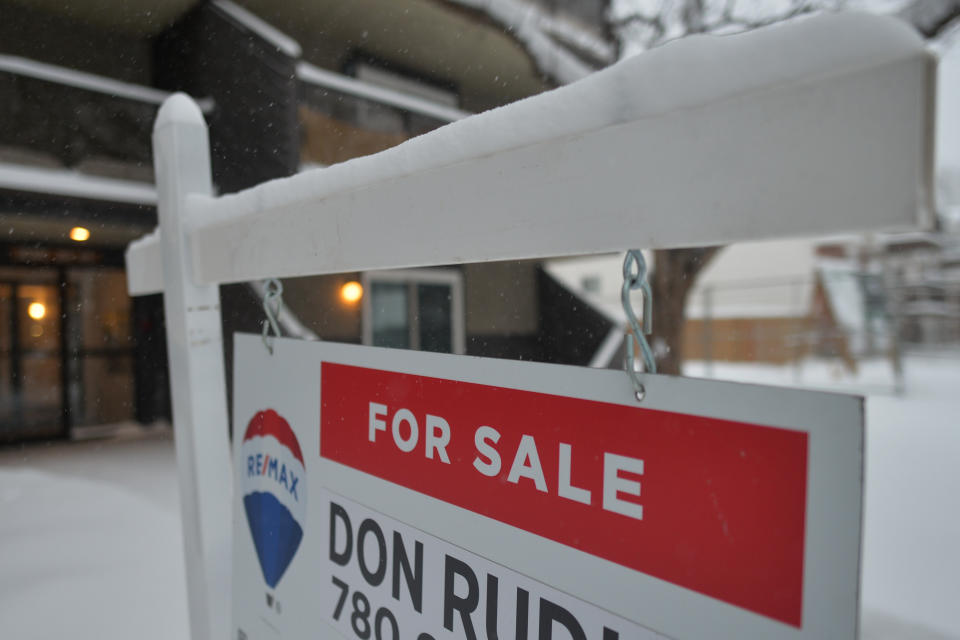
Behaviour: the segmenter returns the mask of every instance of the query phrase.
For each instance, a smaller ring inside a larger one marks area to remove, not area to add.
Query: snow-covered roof
[[[809,313],[816,265],[815,252],[817,242],[810,238],[733,244],[722,249],[699,274],[688,296],[685,314],[686,318],[779,318],[802,317]],[[623,254],[552,260],[544,264],[547,272],[584,301],[613,322],[622,325],[627,321],[620,302]],[[639,309],[639,298],[634,305]]]
[[[157,202],[157,193],[153,184],[90,175],[68,170],[36,167],[4,163],[0,163],[0,189],[50,194],[111,202],[154,206]]]
[[[544,262],[544,270],[565,288],[616,326],[626,326],[626,316],[621,305],[620,294],[622,283],[622,268],[624,253],[564,258]],[[649,255],[645,253],[645,258],[650,261]]]
[[[695,318],[707,317],[720,318],[778,318],[801,317],[809,313],[816,260],[817,239],[800,238],[792,239],[740,243],[723,248],[702,271],[690,293],[687,305],[687,316]]]

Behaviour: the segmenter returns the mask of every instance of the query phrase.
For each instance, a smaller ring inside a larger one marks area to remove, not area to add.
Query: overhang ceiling
[[[164,0],[160,2],[153,0],[4,0],[0,5],[0,12],[3,4],[8,2],[48,13],[92,27],[118,32],[132,36],[148,38],[154,36],[172,24],[194,6],[200,4],[200,0]]]
[[[456,86],[464,100],[463,107],[469,110],[480,110],[538,93],[548,86],[523,48],[498,25],[478,13],[433,0],[309,0],[297,2],[277,2],[273,0],[241,0],[240,4],[294,38],[302,45],[304,59],[325,68],[340,70],[351,55],[366,54],[388,64],[421,73],[438,82],[448,82]]]
[[[324,68],[340,71],[352,56],[365,55],[391,66],[416,73],[425,79],[456,86],[463,99],[463,107],[469,110],[480,110],[515,100],[544,90],[549,85],[522,47],[498,25],[479,12],[467,10],[441,0],[239,0],[239,4],[301,43],[304,59]],[[69,0],[0,0],[0,14],[4,3],[17,4],[96,28],[145,39],[154,37],[199,4],[202,0]]]

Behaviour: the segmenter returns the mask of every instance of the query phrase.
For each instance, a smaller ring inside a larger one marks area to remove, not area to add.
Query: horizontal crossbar
[[[834,14],[736,36],[689,38],[622,62],[566,87],[459,121],[375,155],[265,183],[240,193],[216,198],[197,196],[188,200],[193,277],[198,285],[352,271],[596,253],[633,247],[658,248],[723,244],[764,238],[914,228],[928,223],[931,213],[935,61],[909,27],[891,18]],[[127,257],[132,294],[162,290],[155,239],[132,244]]]

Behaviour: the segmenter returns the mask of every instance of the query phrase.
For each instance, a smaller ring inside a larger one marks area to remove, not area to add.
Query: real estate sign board
[[[625,372],[278,339],[271,354],[257,335],[236,338],[233,428],[235,463],[233,597],[234,632],[239,639],[334,638],[365,640],[623,640],[723,638],[855,638],[857,629],[863,450],[862,399],[834,394],[662,376],[645,376],[646,398],[638,403]]]

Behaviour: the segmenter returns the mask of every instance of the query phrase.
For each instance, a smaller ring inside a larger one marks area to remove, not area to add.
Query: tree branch
[[[733,26],[745,30],[750,30],[772,25],[781,22],[822,9],[811,2],[810,1],[797,3],[787,11],[783,13],[769,16],[765,18],[757,20],[746,20],[735,17],[730,9],[733,4],[728,2],[723,18],[708,27],[707,31],[714,31],[726,27]]]
[[[753,20],[736,16],[736,0],[724,0],[723,8],[718,18],[711,20],[707,19],[707,0],[684,0],[679,13],[681,26],[679,35],[667,37],[669,31],[663,17],[667,14],[665,6],[660,12],[652,14],[638,11],[610,20],[612,30],[619,31],[638,26],[645,27],[652,31],[652,37],[644,39],[644,47],[651,48],[661,45],[669,39],[697,33],[710,33],[731,28],[738,31],[744,31],[767,26],[817,11],[842,8],[845,4],[844,0],[795,0],[788,10]]]
[[[910,23],[927,39],[935,39],[955,21],[960,19],[960,0],[915,0],[899,12],[899,17]]]

